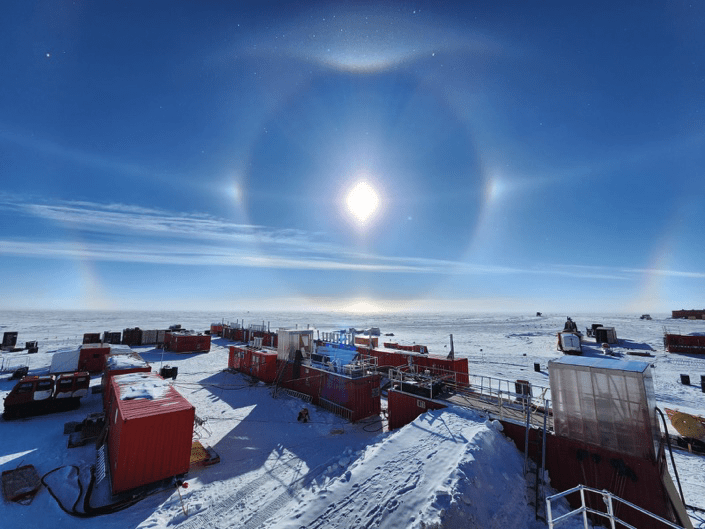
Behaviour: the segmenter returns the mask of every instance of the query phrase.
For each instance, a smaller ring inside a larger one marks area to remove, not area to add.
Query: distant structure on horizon
[[[685,310],[681,309],[672,311],[672,319],[705,319],[705,309],[697,309]]]

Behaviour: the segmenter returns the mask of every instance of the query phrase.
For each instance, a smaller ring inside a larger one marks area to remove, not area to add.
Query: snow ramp
[[[469,410],[447,408],[425,413],[409,424],[366,449],[358,459],[350,464],[343,474],[300,493],[298,506],[268,527],[285,528],[409,528],[444,527],[521,529],[528,526],[528,521],[533,515],[533,508],[528,506],[526,495],[527,487],[522,473],[523,459],[513,443],[502,435],[498,421],[490,422]]]

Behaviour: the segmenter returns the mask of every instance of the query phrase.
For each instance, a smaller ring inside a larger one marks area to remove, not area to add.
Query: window
[[[33,383],[29,382],[31,383],[27,383],[21,384],[18,388],[17,393],[28,393],[32,391],[33,387]]]
[[[37,382],[37,386],[36,390],[39,391],[46,391],[52,389],[53,384],[51,380],[41,380]]]

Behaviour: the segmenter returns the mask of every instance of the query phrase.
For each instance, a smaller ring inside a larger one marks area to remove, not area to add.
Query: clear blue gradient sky
[[[5,2],[0,9],[0,247],[0,308],[373,310],[558,311],[660,312],[705,306],[705,6],[704,2],[180,2]],[[345,199],[359,181],[375,191],[379,205],[364,222],[356,218]]]

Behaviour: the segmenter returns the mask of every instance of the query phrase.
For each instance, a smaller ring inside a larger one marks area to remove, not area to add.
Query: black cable
[[[73,465],[68,466],[76,471],[76,479],[79,489],[79,494],[71,508],[67,509],[45,480],[47,476],[66,467],[58,467],[48,472],[42,476],[40,480],[63,511],[70,515],[81,518],[89,518],[114,513],[125,509],[137,503],[149,495],[166,490],[166,487],[155,490],[149,493],[143,492],[129,498],[120,500],[108,505],[97,507],[90,507],[90,501],[95,484],[96,478],[93,465],[89,468],[91,476],[88,487],[84,496],[84,489],[80,477],[80,470],[78,466]],[[83,511],[78,510],[77,507],[82,496],[83,498]]]
[[[685,506],[686,504],[679,477],[674,458],[667,426],[663,412],[657,407],[654,408],[658,411],[662,419],[664,427],[664,431],[672,463],[678,486],[683,505]]]

